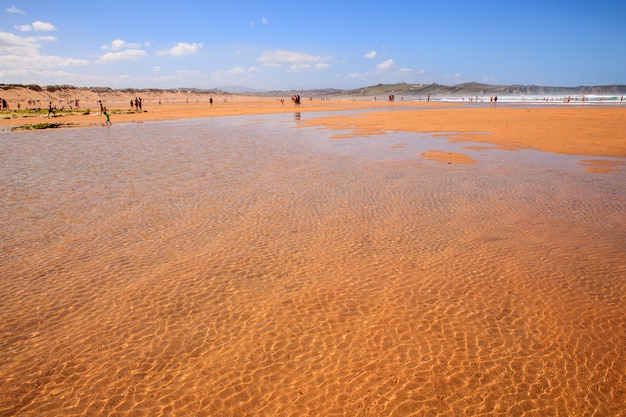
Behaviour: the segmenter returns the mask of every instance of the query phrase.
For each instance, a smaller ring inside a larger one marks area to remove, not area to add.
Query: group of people
[[[141,111],[142,109],[142,100],[140,97],[136,97],[133,102],[132,98],[130,101],[130,107],[133,108],[134,106],[135,111]]]

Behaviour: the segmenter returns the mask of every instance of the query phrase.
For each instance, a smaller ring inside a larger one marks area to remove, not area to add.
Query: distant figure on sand
[[[297,94],[292,96],[292,101],[293,101],[295,106],[300,106],[301,102],[300,96]]]
[[[211,98],[210,96],[209,103],[210,101],[210,106],[212,106],[213,102],[212,96]]]
[[[49,105],[47,117],[50,118],[50,114],[52,113],[54,117],[56,117],[55,112],[53,110],[52,106],[52,102],[49,102]]]

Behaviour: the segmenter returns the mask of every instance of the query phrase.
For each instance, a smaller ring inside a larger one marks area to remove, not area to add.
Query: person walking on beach
[[[209,103],[210,101],[210,105],[212,108],[213,101],[212,97],[210,97]]]
[[[107,126],[111,126],[110,115],[106,107],[104,107],[104,114],[106,118],[105,125]]]
[[[52,102],[49,102],[49,105],[47,117],[50,118],[50,113],[52,113],[54,117],[56,117],[55,112],[53,110],[52,106]]]

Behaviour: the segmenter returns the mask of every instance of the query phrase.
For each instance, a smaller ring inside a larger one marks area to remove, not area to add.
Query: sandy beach
[[[625,106],[491,106],[432,102],[304,101],[299,108],[277,100],[223,95],[210,106],[205,98],[147,99],[142,112],[128,112],[127,97],[106,98],[113,125],[107,128],[93,98],[82,105],[91,109],[88,115],[14,117],[1,119],[0,194],[0,399],[0,415],[227,416],[493,416],[626,416],[626,269]],[[75,128],[9,132],[8,126],[53,121],[72,124]]]

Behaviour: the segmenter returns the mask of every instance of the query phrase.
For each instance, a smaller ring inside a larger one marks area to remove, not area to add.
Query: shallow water
[[[527,151],[467,150],[442,138],[407,133],[337,140],[329,139],[330,131],[297,127],[299,120],[294,114],[178,121],[0,135],[0,415],[104,415],[137,416],[416,415],[626,415],[626,173],[590,174],[577,164],[578,158]],[[479,162],[473,165],[451,165],[419,160],[419,153],[432,149],[468,153]]]

